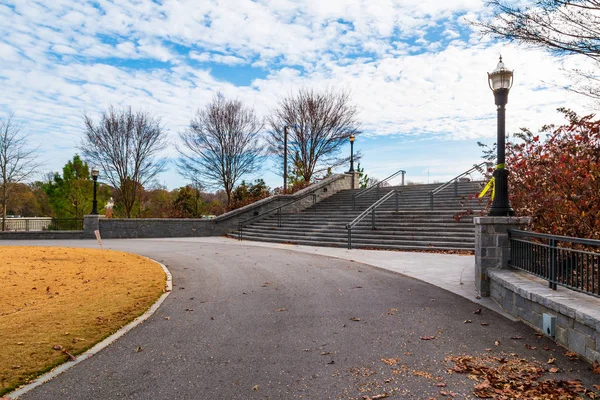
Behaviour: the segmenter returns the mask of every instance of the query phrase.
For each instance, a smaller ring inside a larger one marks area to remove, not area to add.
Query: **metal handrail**
[[[371,211],[371,220],[372,230],[376,229],[375,224],[375,209],[389,199],[393,195],[395,194],[396,206],[396,212],[399,208],[399,196],[401,193],[401,191],[394,189],[388,193],[378,200],[368,208],[359,215],[351,222],[346,225],[346,229],[348,230],[348,249],[352,249],[352,231],[353,227],[357,224]]]
[[[550,288],[556,290],[558,285],[593,296],[600,297],[600,284],[598,276],[600,263],[600,240],[588,239],[536,233],[531,231],[515,230],[508,230],[511,257],[509,261],[509,266],[519,269],[547,280]],[[567,243],[583,245],[582,249],[559,245],[559,243]],[[535,241],[531,238],[544,239],[541,241]],[[591,247],[597,249],[592,251]]]
[[[308,193],[283,205],[268,211],[262,214],[257,215],[245,220],[238,223],[238,240],[243,240],[243,229],[244,225],[256,220],[260,219],[277,212],[278,216],[278,227],[281,227],[281,209],[297,202],[304,199],[309,196],[312,196],[313,200],[313,205],[317,204],[316,203],[316,199],[317,195],[314,193]]]
[[[391,179],[392,179],[400,174],[402,174],[402,184],[400,185],[404,186],[405,182],[405,177],[406,171],[404,170],[398,170],[398,171],[384,179],[378,182],[377,184],[370,187],[365,190],[364,190],[357,194],[353,194],[352,200],[352,204],[353,210],[355,210],[355,206],[356,198],[357,198],[375,189],[377,190],[377,196],[379,199],[379,194],[380,186],[385,182]]]
[[[441,185],[437,188],[429,192],[430,200],[430,210],[433,210],[434,206],[434,196],[438,193],[445,189],[452,184],[454,184],[454,196],[457,197],[458,195],[458,180],[462,177],[467,175],[471,173],[472,171],[480,169],[484,165],[491,165],[492,163],[488,161],[483,162],[474,166],[468,170],[460,174]]]

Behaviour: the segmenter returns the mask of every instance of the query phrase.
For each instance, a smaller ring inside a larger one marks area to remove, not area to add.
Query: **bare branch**
[[[245,175],[257,171],[264,156],[264,152],[261,147],[260,139],[263,123],[258,119],[253,110],[245,108],[241,100],[228,100],[221,94],[217,94],[210,104],[203,109],[199,109],[195,117],[191,120],[189,129],[179,135],[184,145],[176,147],[181,156],[178,164],[180,173],[193,181],[202,181],[206,186],[221,187],[226,191],[229,206],[231,202],[231,193],[236,183]]]
[[[16,184],[21,183],[29,178],[36,172],[40,165],[36,160],[36,153],[38,148],[29,148],[27,144],[27,135],[22,133],[22,125],[14,121],[14,116],[11,112],[7,117],[0,119],[0,201],[2,216],[2,232],[6,227],[6,220],[7,204],[14,189]]]
[[[166,131],[159,118],[153,116],[148,113],[139,111],[133,112],[131,107],[123,109],[116,109],[111,106],[101,117],[100,121],[97,125],[88,115],[84,116],[85,131],[83,140],[79,148],[85,158],[90,164],[101,168],[106,178],[117,191],[119,198],[125,209],[126,216],[130,219],[135,202],[139,199],[139,194],[142,187],[166,168],[166,160],[158,157],[159,153],[167,146]]]
[[[489,21],[472,22],[473,25],[481,29],[482,34],[499,39],[504,39],[543,48],[557,55],[583,55],[595,61],[597,67],[600,67],[600,0],[538,0],[525,7],[514,6],[514,1],[500,0],[492,0],[487,3],[493,10],[494,18]],[[576,84],[566,89],[600,100],[600,87],[594,82],[589,84],[580,82],[575,76]]]
[[[299,173],[305,182],[309,182],[315,174],[326,170],[330,167],[336,167],[346,162],[348,158],[339,156],[342,145],[347,142],[350,135],[360,135],[360,124],[356,118],[356,108],[350,104],[350,92],[329,90],[322,92],[306,89],[300,89],[295,95],[291,94],[279,100],[279,106],[268,119],[270,130],[267,138],[270,152],[278,157],[283,165],[284,126],[288,126],[288,153],[293,157],[297,154],[299,159],[295,163]]]

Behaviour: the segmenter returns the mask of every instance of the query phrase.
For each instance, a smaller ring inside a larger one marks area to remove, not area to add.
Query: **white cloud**
[[[54,163],[48,168],[58,170],[66,161],[65,151],[80,141],[82,113],[98,116],[108,105],[129,105],[156,113],[164,119],[174,142],[177,132],[185,128],[196,109],[204,105],[218,91],[244,100],[263,116],[276,105],[277,96],[288,94],[299,86],[350,88],[366,133],[374,139],[393,134],[401,138],[433,137],[455,140],[492,139],[495,135],[495,108],[485,72],[493,70],[501,51],[508,66],[515,69],[515,84],[508,103],[508,131],[524,126],[535,128],[549,122],[561,122],[554,109],[566,105],[583,113],[586,100],[560,88],[568,83],[560,69],[560,64],[587,66],[587,61],[574,58],[558,60],[536,50],[524,51],[514,45],[494,44],[489,38],[463,37],[467,23],[485,12],[483,0],[457,0],[442,2],[435,0],[257,0],[196,1],[102,0],[95,2],[16,0],[0,6],[0,19],[12,22],[0,26],[0,79],[3,85],[0,113],[11,108],[40,142]],[[218,65],[262,69],[261,76],[245,86],[214,78]],[[159,60],[165,65],[148,69],[149,60]],[[479,155],[471,154],[462,157],[467,166]],[[384,163],[373,154],[366,164]],[[218,64],[210,70],[197,62]],[[442,32],[438,41],[432,32]],[[436,141],[431,141],[421,145],[434,146]]]

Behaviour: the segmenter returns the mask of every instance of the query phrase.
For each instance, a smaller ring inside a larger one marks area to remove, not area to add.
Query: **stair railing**
[[[488,161],[486,161],[474,166],[468,170],[458,175],[445,183],[441,185],[437,188],[429,192],[430,202],[430,210],[433,210],[434,206],[434,196],[438,193],[445,189],[452,184],[454,185],[454,196],[458,198],[458,185],[459,179],[465,176],[470,174],[473,170],[480,170],[483,165],[489,166],[493,164]]]
[[[376,230],[375,215],[375,211],[379,206],[385,202],[391,197],[395,194],[395,208],[397,212],[399,208],[399,198],[401,191],[394,189],[385,195],[356,217],[353,221],[346,225],[346,228],[348,232],[348,236],[347,243],[348,249],[352,249],[352,230],[354,226],[364,219],[371,212],[371,226],[372,230]]]
[[[249,223],[263,218],[274,213],[277,213],[277,226],[281,228],[281,221],[282,209],[300,201],[312,195],[312,205],[314,206],[316,203],[316,199],[317,195],[314,193],[308,193],[289,202],[285,204],[261,214],[257,215],[245,220],[238,223],[238,240],[243,240],[243,227]]]
[[[402,181],[401,185],[404,186],[405,184],[405,177],[406,171],[402,170],[399,170],[376,184],[362,191],[357,194],[353,194],[352,201],[352,208],[354,212],[356,205],[356,199],[361,196],[372,191],[372,190],[376,190],[377,194],[377,199],[380,195],[380,186],[385,182],[389,180],[394,178],[400,174],[402,175]]]

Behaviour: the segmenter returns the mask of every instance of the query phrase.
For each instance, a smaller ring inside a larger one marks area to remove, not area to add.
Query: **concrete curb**
[[[119,329],[119,330],[75,358],[75,360],[65,362],[52,370],[38,377],[29,383],[12,392],[4,396],[9,399],[16,399],[37,387],[45,383],[67,370],[96,354],[111,344],[131,330],[152,316],[172,291],[172,275],[165,265],[155,260],[146,258],[160,265],[166,276],[165,291],[161,296],[148,310],[128,324]]]

